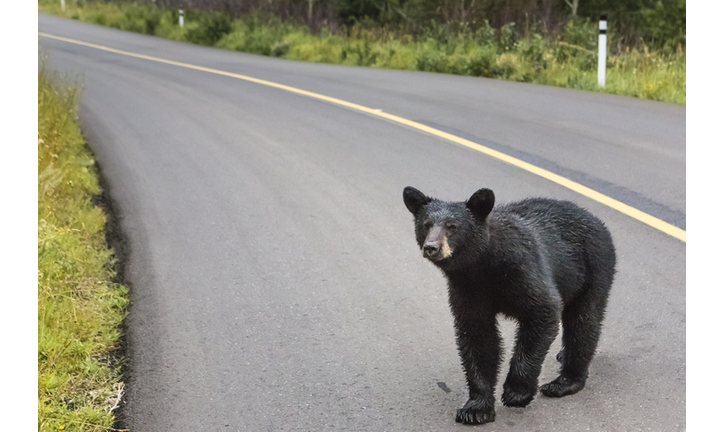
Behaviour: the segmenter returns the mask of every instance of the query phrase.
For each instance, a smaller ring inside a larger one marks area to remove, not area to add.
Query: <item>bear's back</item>
[[[498,215],[505,217],[509,215],[514,217],[544,237],[548,234],[556,235],[552,240],[558,239],[575,244],[585,243],[587,239],[594,238],[607,231],[602,221],[583,208],[569,201],[558,200],[545,198],[530,198],[502,205],[496,208]]]

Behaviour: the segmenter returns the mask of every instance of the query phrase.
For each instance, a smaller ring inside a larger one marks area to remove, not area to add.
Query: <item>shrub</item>
[[[200,15],[199,20],[194,20],[189,16],[189,24],[197,21],[197,25],[189,27],[186,31],[186,37],[188,41],[203,45],[214,45],[232,30],[232,19],[228,14],[217,12],[207,12]]]

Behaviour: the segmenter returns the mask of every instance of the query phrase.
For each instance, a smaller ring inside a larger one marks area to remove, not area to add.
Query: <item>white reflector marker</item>
[[[599,22],[599,36],[598,65],[598,85],[601,87],[605,87],[606,59],[606,55],[607,37],[606,33],[607,29],[607,19],[606,15],[602,15]]]

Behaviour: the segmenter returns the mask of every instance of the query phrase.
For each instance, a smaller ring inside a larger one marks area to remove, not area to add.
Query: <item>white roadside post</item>
[[[598,63],[598,85],[601,87],[605,87],[606,58],[606,54],[607,36],[606,37],[607,26],[606,15],[602,15],[599,22]]]
[[[179,25],[180,27],[184,27],[184,14],[183,9],[179,9]]]
[[[61,7],[64,12],[65,9],[65,0],[61,0]]]

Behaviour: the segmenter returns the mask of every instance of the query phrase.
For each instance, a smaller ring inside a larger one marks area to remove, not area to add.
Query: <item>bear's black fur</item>
[[[470,425],[495,421],[494,395],[500,363],[501,339],[495,315],[501,313],[518,321],[518,330],[509,372],[503,386],[502,403],[510,407],[523,407],[529,404],[538,391],[538,379],[544,359],[558,331],[559,321],[563,328],[563,348],[557,357],[561,363],[560,376],[539,388],[548,397],[560,397],[578,392],[584,387],[588,374],[588,366],[595,352],[615,271],[615,250],[610,233],[599,219],[571,202],[540,198],[533,198],[494,207],[495,196],[490,189],[480,189],[465,202],[446,202],[429,197],[411,186],[403,191],[404,204],[414,216],[417,242],[425,257],[442,270],[448,281],[449,300],[454,319],[458,347],[469,388],[469,401],[456,412],[456,421]]]

